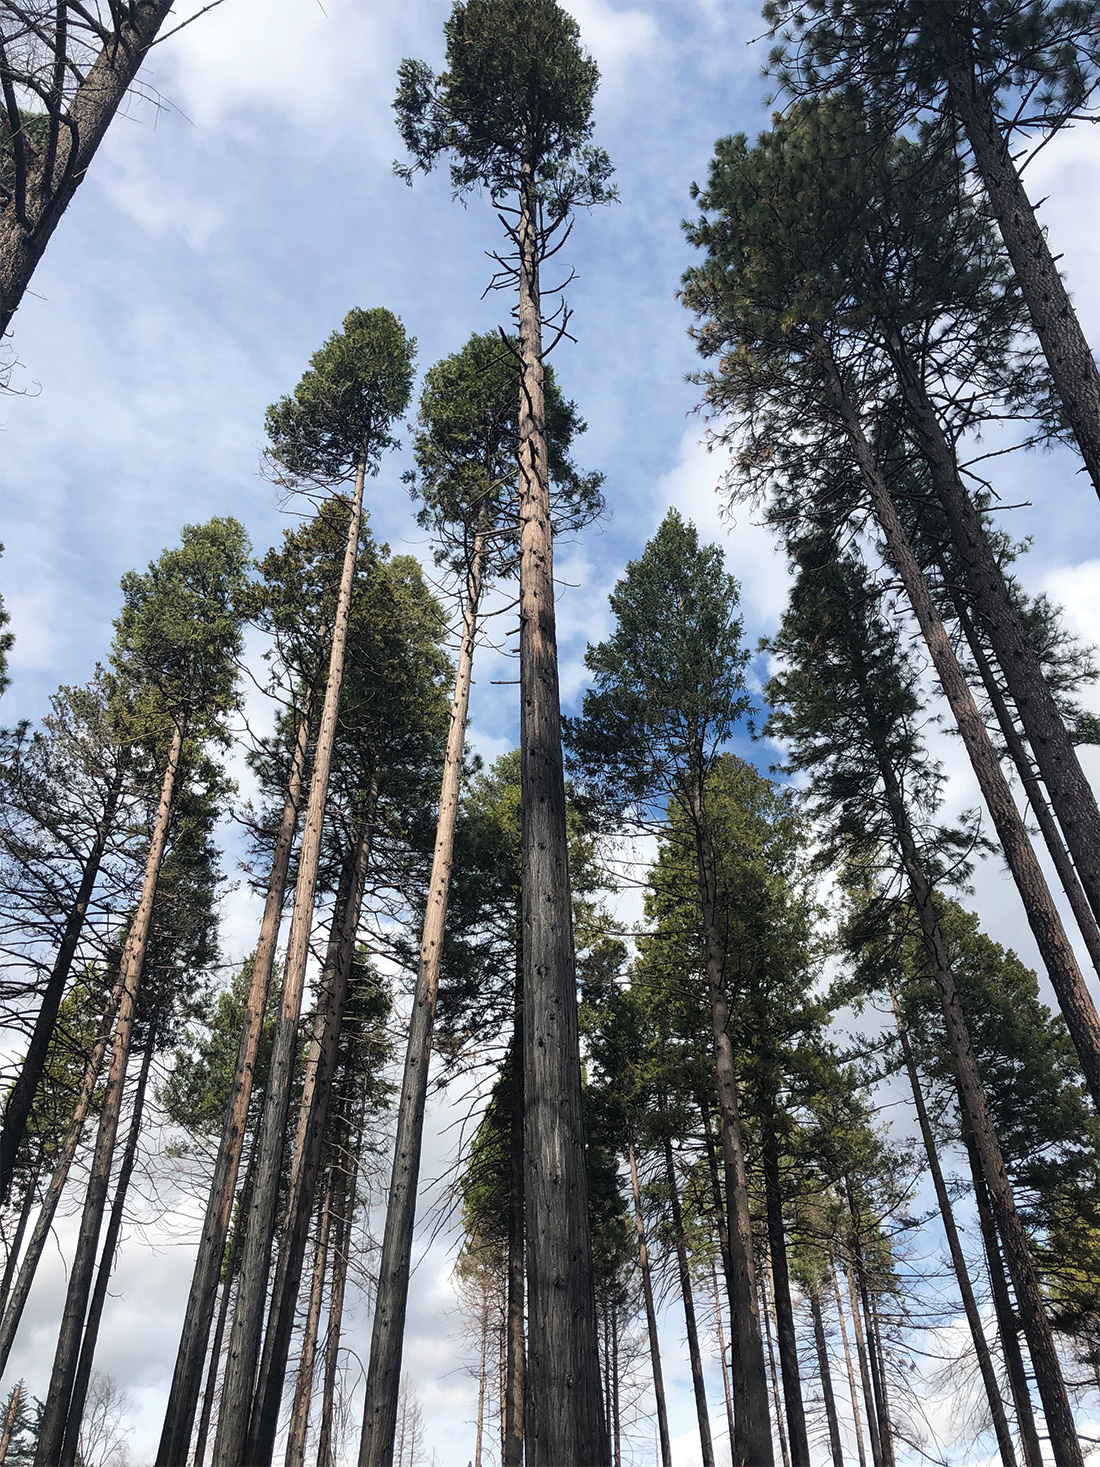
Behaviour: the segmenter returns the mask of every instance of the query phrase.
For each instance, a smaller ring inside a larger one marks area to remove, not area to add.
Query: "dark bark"
[[[182,716],[175,726],[167,758],[139,903],[134,915],[120,967],[122,980],[107,1080],[77,1245],[71,1269],[56,1352],[36,1449],[35,1467],[55,1467],[60,1459],[101,1226],[110,1177],[130,1050],[137,1001],[142,978],[156,889],[166,845],[184,739]]]
[[[0,1316],[6,1308],[31,1213],[35,1210],[37,1203],[37,1191],[41,1178],[44,1155],[40,1144],[36,1161],[26,1181],[23,1198],[15,1228],[9,1243],[3,1276],[0,1282]]]
[[[522,1467],[525,1378],[525,1259],[524,1152],[523,969],[521,931],[517,945],[517,963],[512,1052],[513,1105],[510,1117],[509,1158],[511,1184],[508,1217],[508,1273],[506,1315],[505,1374],[503,1388],[502,1431],[502,1467]]]
[[[735,1434],[733,1407],[729,1366],[727,1354],[721,1298],[719,1289],[717,1272],[712,1267],[712,1279],[717,1337],[718,1341],[724,1400],[727,1423],[728,1439],[731,1449]]]
[[[784,1401],[793,1467],[809,1467],[810,1461],[805,1415],[800,1383],[797,1340],[791,1299],[781,1192],[778,1140],[774,1126],[769,1124],[763,1129],[762,1153],[769,1245],[773,1279],[773,1291]]]
[[[321,1423],[316,1467],[333,1467],[333,1423],[337,1374],[349,1256],[349,1242],[355,1207],[363,1135],[361,1124],[354,1128],[354,1135],[345,1109],[337,1135],[343,1141],[343,1165],[340,1170],[341,1185],[338,1191],[338,1209],[334,1221],[330,1290],[323,1381]]]
[[[854,1286],[853,1311],[855,1316],[858,1305],[862,1310],[862,1322],[872,1389],[872,1399],[884,1467],[895,1467],[883,1357],[857,1230],[858,1220],[849,1188],[849,1196],[853,1228],[849,1249],[848,1269],[850,1286]]]
[[[218,1378],[225,1332],[235,1279],[237,1274],[247,1210],[247,1200],[250,1195],[254,1173],[253,1159],[250,1155],[249,1164],[241,1194],[237,1216],[233,1226],[227,1255],[224,1259],[224,1280],[222,1284],[222,1296],[209,1353],[209,1361],[202,1406],[191,1467],[203,1467],[213,1414],[214,1404],[218,1394]]]
[[[760,1307],[764,1330],[768,1367],[771,1386],[772,1406],[778,1431],[781,1459],[783,1467],[791,1467],[790,1449],[784,1422],[784,1409],[782,1400],[772,1331],[766,1273],[760,1277],[761,1292],[760,1297]]]
[[[676,1255],[680,1288],[684,1309],[693,1389],[700,1440],[703,1467],[714,1467],[715,1461],[689,1264],[685,1238],[682,1212],[670,1138],[666,1137],[664,1143],[665,1172],[672,1217],[674,1251]]]
[[[658,1432],[662,1467],[671,1467],[671,1449],[659,1342],[649,1260],[636,1158],[632,1141],[628,1142],[627,1151],[634,1209],[635,1229],[643,1288],[643,1294],[658,1424]]]
[[[244,1142],[256,1061],[273,969],[305,768],[312,696],[307,696],[300,719],[287,782],[287,789],[273,853],[265,903],[242,1024],[232,1091],[228,1101],[187,1304],[156,1462],[158,1467],[173,1467],[186,1460],[201,1386],[203,1368]]]
[[[330,1204],[333,1186],[332,1172],[330,1168],[323,1197],[316,1235],[308,1305],[301,1346],[285,1456],[285,1467],[304,1467],[306,1439],[314,1386],[314,1374],[325,1278],[330,1226]]]
[[[529,1467],[605,1467],[610,1449],[601,1413],[598,1343],[582,1124],[580,1058],[560,718],[548,465],[545,423],[539,277],[540,242],[532,169],[525,163],[519,199],[519,345],[522,362],[519,415],[520,559],[520,640],[523,942],[525,974],[525,1042],[528,1365],[525,1407],[525,1448]]]
[[[865,1446],[859,1395],[852,1359],[841,1294],[834,1264],[830,1261],[829,1267],[848,1382],[859,1467],[866,1467]]]
[[[856,1291],[853,1268],[846,1260],[842,1260],[841,1265],[846,1279],[850,1311],[856,1347],[856,1354],[866,1418],[874,1467],[886,1467],[875,1393],[863,1323]]]
[[[810,1289],[809,1295],[816,1353],[821,1384],[833,1467],[845,1467],[836,1406],[819,1294],[816,1289]]]

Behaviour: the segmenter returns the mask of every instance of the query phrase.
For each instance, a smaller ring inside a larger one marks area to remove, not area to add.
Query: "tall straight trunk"
[[[292,1158],[288,1198],[246,1450],[246,1461],[258,1467],[272,1459],[304,1257],[323,1153],[332,1085],[349,991],[366,873],[372,846],[377,788],[372,782],[367,809],[360,816],[342,866],[329,943],[320,984],[321,999],[307,1059]]]
[[[1073,951],[984,724],[913,552],[829,346],[822,337],[823,358],[835,409],[848,438],[886,543],[888,558],[902,582],[930,654],[939,681],[965,745],[1007,861],[1019,891],[1029,923],[1071,1035],[1094,1103],[1100,1110],[1100,1018],[1085,985]],[[1054,1419],[1051,1424],[1056,1439],[1072,1428],[1067,1401],[1064,1408],[1054,1400],[1059,1393],[1057,1381],[1047,1373]]]
[[[1090,906],[1049,805],[1046,793],[1032,765],[1032,761],[1016,727],[988,655],[962,596],[953,590],[952,596],[956,617],[963,632],[1007,749],[1042,835],[1094,968],[1100,974],[1100,925]]]
[[[859,1467],[866,1467],[866,1460],[862,1422],[863,1414],[860,1407],[860,1400],[851,1353],[841,1294],[834,1264],[830,1260],[830,1274],[837,1314],[848,1383]]]
[[[1018,1467],[992,1357],[982,1325],[944,1176],[932,1127],[906,1029],[903,1023],[892,987],[890,996],[904,1061],[947,1243],[983,1384],[1003,1467]]]
[[[318,1221],[311,1275],[310,1291],[293,1398],[285,1457],[285,1467],[304,1467],[306,1442],[312,1397],[314,1392],[314,1375],[326,1270],[330,1224],[330,1205],[333,1187],[332,1173],[330,1168]]]
[[[861,1306],[862,1324],[872,1390],[872,1399],[884,1467],[895,1467],[891,1428],[886,1390],[884,1365],[858,1235],[853,1229],[856,1221],[854,1205],[852,1209],[853,1232],[849,1247],[847,1269],[853,1305],[853,1316],[857,1314],[857,1306]]]
[[[778,1138],[773,1124],[764,1126],[761,1154],[764,1177],[769,1245],[773,1282],[773,1293],[785,1408],[793,1467],[810,1467],[809,1448],[798,1362],[798,1350],[790,1288],[785,1232],[783,1219]]]
[[[810,1288],[809,1295],[814,1338],[828,1431],[831,1458],[833,1467],[845,1467],[836,1405],[819,1293],[815,1288]]]
[[[764,1329],[766,1350],[772,1397],[773,1408],[778,1434],[783,1467],[791,1467],[791,1459],[787,1435],[784,1423],[784,1409],[781,1393],[771,1326],[771,1317],[769,1305],[768,1270],[760,1278],[760,1308]]]
[[[942,58],[951,106],[965,130],[990,206],[998,225],[1066,416],[1096,490],[1100,495],[1100,374],[1049,247],[1015,165],[1007,138],[1000,129],[989,97],[978,76],[969,38],[959,34],[946,5],[935,37]]]
[[[129,760],[121,755],[105,795],[103,808],[95,829],[92,844],[85,858],[76,895],[69,912],[22,1066],[7,1099],[0,1128],[0,1204],[8,1201],[19,1150],[33,1103],[45,1066],[49,1047],[107,844],[113,829]]]
[[[894,1439],[894,1431],[890,1411],[890,1401],[886,1375],[886,1360],[878,1298],[872,1295],[868,1296],[865,1288],[865,1306],[868,1311],[868,1333],[874,1347],[874,1359],[877,1363],[877,1372],[881,1396],[881,1418],[884,1441],[889,1444],[889,1459],[892,1464],[895,1460],[893,1445]]]
[[[1015,1411],[1025,1467],[1042,1467],[1043,1456],[1023,1354],[1020,1346],[1018,1318],[1011,1296],[999,1239],[986,1185],[982,1175],[980,1158],[964,1114],[962,1129],[973,1181],[976,1205],[1004,1359]]]
[[[487,1287],[483,1287],[480,1326],[480,1340],[475,1449],[473,1467],[482,1467],[482,1458],[484,1427],[487,1363],[489,1296]]]
[[[415,997],[410,1019],[398,1117],[368,1368],[359,1459],[360,1467],[391,1467],[400,1388],[402,1355],[431,1048],[453,861],[454,836],[461,786],[463,753],[482,584],[483,532],[477,531],[467,578],[462,631],[441,785],[428,900],[423,921]]]
[[[632,1140],[627,1147],[634,1208],[635,1228],[642,1285],[657,1415],[662,1467],[671,1467],[671,1448],[660,1351],[649,1261],[635,1152]],[[710,1467],[705,1449],[703,1462]]]
[[[13,1387],[11,1400],[4,1424],[2,1436],[0,1436],[0,1467],[6,1460],[18,1412],[19,1403],[24,1384],[20,1381]]]
[[[772,1467],[773,1455],[766,1370],[753,1258],[751,1223],[734,1054],[729,1032],[729,1007],[723,985],[724,959],[718,932],[716,867],[702,795],[702,776],[692,778],[690,812],[695,830],[699,897],[705,953],[721,1133],[730,1260],[730,1292],[735,1428],[733,1467]]]
[[[87,1060],[70,1127],[57,1157],[49,1185],[42,1200],[38,1216],[0,1325],[0,1376],[4,1372],[41,1256],[50,1233],[57,1206],[79,1144],[98,1080],[109,1036],[113,1027],[123,989],[123,978],[121,973],[106,1005],[99,1031]]]
[[[716,1327],[724,1399],[727,1421],[728,1439],[731,1452],[734,1438],[734,1419],[730,1375],[727,1357],[722,1305],[716,1270],[712,1267],[712,1280]]]
[[[507,1283],[505,1369],[502,1409],[502,1467],[521,1467],[523,1459],[524,1396],[525,1390],[525,1302],[524,1105],[522,920],[518,932],[512,1052],[512,1105],[509,1128],[508,1277]]]
[[[218,1394],[218,1378],[228,1314],[238,1267],[246,1215],[247,1199],[250,1195],[254,1174],[254,1152],[250,1157],[240,1197],[240,1204],[229,1242],[228,1254],[224,1258],[224,1281],[222,1285],[222,1295],[210,1348],[205,1388],[191,1467],[203,1467],[213,1414],[214,1404]]]
[[[960,479],[954,447],[948,440],[916,366],[898,332],[888,328],[887,341],[912,428],[944,512],[970,602],[1004,676],[1007,687],[1094,916],[1100,918],[1100,809],[1045,677],[1040,660],[1027,637],[980,516]]]
[[[523,947],[525,971],[525,1069],[527,1178],[528,1366],[525,1411],[525,1446],[529,1467],[606,1467],[610,1448],[601,1414],[597,1326],[582,1123],[580,1057],[561,736],[539,276],[540,237],[532,166],[525,162],[519,194],[519,346],[522,368],[519,409],[520,627]]]
[[[279,1012],[258,1135],[257,1175],[244,1240],[240,1280],[230,1337],[222,1402],[213,1456],[215,1467],[241,1467],[259,1354],[263,1310],[278,1199],[279,1184],[305,978],[328,785],[337,724],[352,593],[361,527],[363,487],[369,445],[365,441],[359,457],[347,532],[324,697],[305,814]]]
[[[321,1421],[316,1467],[333,1467],[333,1424],[344,1302],[349,1261],[349,1241],[354,1216],[363,1136],[362,1123],[354,1127],[346,1108],[349,1103],[346,1099],[338,1136],[343,1138],[344,1163],[341,1174],[332,1250],[332,1278],[330,1288],[324,1368]]]
[[[715,1461],[689,1264],[686,1245],[682,1212],[670,1138],[666,1136],[664,1142],[665,1173],[672,1215],[673,1241],[684,1311],[703,1467],[715,1467]],[[667,1433],[667,1417],[664,1426]]]
[[[312,695],[311,689],[304,700],[287,780],[287,788],[273,852],[267,892],[243,1017],[232,1089],[229,1096],[187,1304],[156,1462],[157,1467],[174,1467],[186,1459],[201,1387],[203,1368],[243,1148],[255,1068],[273,968],[306,765]]]
[[[156,1043],[156,1023],[154,1018],[148,1034],[133,1097],[130,1123],[110,1211],[97,1273],[88,1311],[71,1398],[59,1467],[74,1467],[78,1460],[79,1435],[109,1283],[117,1252],[129,1187],[135,1163],[143,1118],[149,1074]]]
[[[619,1360],[619,1325],[618,1306],[613,1304],[611,1316],[612,1324],[612,1389],[611,1393],[612,1411],[611,1436],[612,1456],[612,1467],[622,1467],[621,1438],[621,1403],[620,1399],[621,1383]]]
[[[715,1224],[723,1266],[723,1275],[727,1284],[727,1290],[732,1289],[731,1277],[732,1269],[721,1180],[715,1140],[711,1130],[709,1109],[704,1098],[697,1095],[696,1100],[701,1116],[703,1136],[711,1184]]]
[[[862,1319],[856,1292],[853,1269],[845,1260],[841,1260],[841,1267],[845,1275],[857,1360],[874,1467],[885,1467],[885,1457],[881,1435],[874,1387]]]
[[[77,1244],[71,1270],[47,1398],[39,1431],[34,1467],[55,1467],[60,1459],[101,1226],[109,1183],[129,1058],[136,1005],[142,977],[156,890],[166,845],[184,739],[184,720],[181,714],[175,725],[166,762],[140,897],[120,965],[122,983],[99,1126]]]
[[[136,4],[112,7],[112,16],[127,18],[107,23],[112,34],[82,80],[59,125],[52,125],[50,144],[35,158],[20,138],[13,139],[15,194],[0,215],[0,335],[5,333],[61,215],[75,194],[107,129],[171,8],[171,0],[143,0]],[[18,130],[18,101],[0,44],[0,71],[3,75],[3,103]]]
[[[0,1280],[0,1316],[5,1310],[18,1264],[26,1231],[30,1218],[38,1203],[37,1192],[43,1169],[44,1153],[40,1144],[34,1167],[26,1182],[23,1199],[14,1232],[9,1243],[3,1276]]]

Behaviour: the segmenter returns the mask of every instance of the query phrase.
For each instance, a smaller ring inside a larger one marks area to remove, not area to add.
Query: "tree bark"
[[[694,1395],[700,1440],[703,1467],[715,1467],[715,1461],[691,1279],[685,1239],[683,1220],[670,1138],[666,1136],[664,1142],[664,1155],[666,1179],[672,1215],[674,1249],[676,1254],[680,1287],[684,1310]],[[667,1416],[664,1428],[667,1434]]]
[[[728,1440],[731,1452],[735,1434],[733,1406],[729,1368],[727,1358],[722,1306],[716,1270],[712,1268],[712,1278],[717,1336],[727,1422]]]
[[[0,1436],[0,1467],[2,1467],[6,1459],[18,1412],[19,1403],[23,1388],[23,1383],[19,1380],[12,1389],[11,1400],[4,1424],[3,1432]]]
[[[980,714],[916,560],[828,343],[819,340],[835,408],[848,438],[886,543],[888,558],[901,579],[967,751],[1022,900],[1028,920],[1078,1054],[1090,1093],[1100,1110],[1100,1020],[1082,975]],[[1069,1425],[1056,1408],[1063,1430]]]
[[[519,196],[519,344],[522,366],[519,412],[522,875],[525,983],[526,1206],[529,1328],[525,1439],[528,1467],[606,1467],[610,1445],[601,1415],[598,1341],[581,1108],[581,1075],[560,720],[551,525],[544,403],[539,271],[540,233],[532,165],[525,161]]]
[[[862,1322],[872,1389],[872,1397],[880,1446],[884,1467],[895,1467],[894,1455],[883,1359],[863,1261],[857,1228],[858,1223],[850,1186],[849,1199],[853,1228],[848,1251],[847,1268],[855,1315],[858,1303],[862,1308]]]
[[[355,571],[361,528],[363,491],[368,445],[364,443],[357,468],[335,616],[327,679],[303,829],[279,1013],[258,1136],[257,1176],[245,1233],[240,1280],[229,1345],[227,1365],[213,1459],[215,1467],[241,1467],[260,1348],[260,1334],[277,1205],[279,1183],[311,929],[327,792],[336,730]]]
[[[485,1408],[487,1349],[489,1293],[483,1279],[481,1317],[480,1322],[480,1344],[475,1449],[473,1467],[482,1467],[482,1456]]]
[[[946,6],[936,38],[944,66],[950,102],[965,131],[993,213],[998,225],[1067,419],[1077,441],[1096,492],[1100,495],[1100,374],[1065,287],[998,123],[988,96],[978,77],[968,43],[957,30]]]
[[[218,1377],[225,1331],[234,1282],[237,1272],[247,1208],[254,1174],[253,1156],[251,1156],[241,1192],[238,1214],[233,1226],[228,1253],[224,1260],[224,1281],[222,1285],[222,1296],[209,1353],[209,1361],[202,1406],[191,1467],[203,1467],[215,1400],[217,1396]]]
[[[455,826],[461,789],[462,763],[482,581],[483,535],[479,529],[468,571],[462,632],[442,779],[428,900],[422,928],[416,992],[410,1020],[375,1308],[359,1456],[360,1467],[391,1467],[401,1374],[402,1353],[431,1048],[452,870]]]
[[[46,1062],[50,1044],[95,885],[120,801],[128,759],[120,756],[95,829],[92,845],[85,859],[77,892],[69,912],[23,1063],[5,1105],[0,1133],[0,1204],[8,1201],[19,1149]],[[0,214],[0,229],[4,217]]]
[[[5,333],[59,219],[78,188],[103,137],[171,7],[171,0],[140,0],[126,7],[127,18],[115,24],[114,33],[86,74],[56,132],[56,144],[28,167],[25,144],[15,144],[25,155],[16,166],[17,179],[15,196],[0,214],[0,335]],[[10,115],[14,109],[13,128],[18,128],[18,107],[11,83],[4,87],[4,104]],[[7,64],[0,49],[0,67]]]
[[[773,1291],[784,1400],[793,1467],[810,1467],[809,1447],[798,1362],[798,1350],[790,1288],[781,1192],[778,1138],[773,1124],[765,1124],[761,1149],[765,1188],[769,1245],[773,1279]]]
[[[37,1204],[37,1192],[42,1173],[44,1152],[40,1144],[37,1160],[25,1184],[24,1194],[15,1229],[8,1247],[3,1276],[0,1282],[0,1317],[6,1308],[12,1282],[15,1277],[24,1238],[30,1218]]]
[[[873,1467],[885,1467],[885,1457],[881,1435],[879,1417],[863,1324],[855,1287],[854,1272],[846,1260],[842,1259],[841,1264],[845,1277],[856,1349],[856,1355],[869,1434]]]
[[[778,1434],[783,1467],[792,1467],[788,1439],[784,1424],[784,1409],[781,1393],[771,1326],[767,1281],[767,1269],[761,1278],[760,1307],[764,1329],[766,1350],[772,1397],[772,1403]]]
[[[510,1121],[510,1186],[508,1224],[508,1276],[506,1310],[505,1375],[502,1414],[502,1467],[522,1467],[525,1381],[525,1295],[524,1116],[523,969],[521,920],[519,924],[512,1056],[512,1078],[513,1100]]]
[[[830,1274],[836,1307],[848,1381],[859,1467],[866,1467],[864,1436],[858,1390],[853,1365],[840,1288],[835,1269],[835,1264],[830,1260]]]
[[[833,1467],[845,1467],[836,1406],[819,1294],[816,1289],[810,1289],[809,1295],[816,1353],[825,1409],[831,1456]]]
[[[671,1448],[660,1351],[647,1246],[635,1152],[632,1140],[627,1146],[634,1210],[635,1230],[642,1281],[658,1427],[662,1467],[671,1467]],[[711,1466],[704,1451],[704,1467]]]
[[[289,1426],[284,1467],[304,1467],[306,1442],[311,1404],[314,1388],[314,1373],[325,1279],[331,1214],[330,1208],[333,1186],[332,1174],[330,1169],[318,1222],[311,1276],[310,1292]]]
[[[351,1135],[352,1123],[345,1108],[339,1135],[343,1136],[345,1160],[341,1175],[342,1185],[338,1193],[338,1212],[335,1218],[335,1228],[325,1356],[321,1423],[316,1467],[333,1467],[333,1419],[344,1301],[349,1260],[349,1241],[355,1209],[360,1159],[363,1138],[362,1124],[354,1128],[354,1140]],[[345,1098],[346,1107],[350,1102]]]
[[[47,1398],[39,1430],[34,1467],[55,1467],[60,1459],[83,1326],[110,1175],[129,1058],[136,1005],[141,982],[158,879],[166,845],[184,739],[184,720],[181,714],[175,724],[165,767],[140,898],[120,965],[122,983],[103,1104],[75,1255],[73,1261]]]
[[[273,854],[265,903],[244,1012],[233,1083],[220,1140],[156,1461],[157,1467],[175,1467],[186,1459],[202,1382],[202,1374],[245,1137],[255,1066],[271,981],[306,764],[312,695],[309,691],[304,702],[287,781],[287,789]]]

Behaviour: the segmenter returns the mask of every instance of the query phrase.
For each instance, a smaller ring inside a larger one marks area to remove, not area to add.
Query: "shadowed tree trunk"
[[[333,1183],[330,1169],[318,1222],[311,1276],[311,1284],[288,1432],[284,1467],[304,1467],[306,1440],[314,1383],[314,1373],[325,1279],[330,1223],[330,1205]]]
[[[8,1245],[3,1277],[0,1281],[0,1317],[6,1307],[18,1264],[24,1238],[31,1214],[36,1208],[38,1187],[41,1180],[44,1158],[44,1151],[40,1142],[37,1156],[25,1185],[23,1199],[14,1231]]]
[[[346,1109],[350,1102],[346,1097],[338,1135],[343,1137],[343,1165],[340,1170],[340,1182],[332,1251],[332,1279],[330,1290],[324,1368],[321,1421],[316,1467],[333,1467],[333,1422],[345,1293],[349,1259],[349,1242],[355,1207],[363,1135],[362,1124],[352,1125]],[[334,1147],[338,1158],[340,1147]]]
[[[631,1180],[636,1235],[643,1290],[658,1427],[662,1467],[671,1467],[671,1449],[658,1335],[638,1173],[633,1142],[628,1142],[627,1151]],[[704,1463],[708,1459],[704,1451]]]
[[[810,1289],[809,1294],[815,1346],[827,1424],[831,1456],[833,1467],[844,1467],[844,1460],[821,1306],[820,1297],[816,1289]]]
[[[845,1276],[860,1379],[874,1467],[885,1467],[885,1460],[867,1347],[859,1303],[857,1297],[853,1269],[842,1259],[840,1264]]]
[[[852,1359],[841,1294],[834,1263],[830,1260],[830,1272],[848,1381],[859,1467],[866,1467],[866,1460],[862,1422],[863,1414]]]
[[[670,1138],[666,1137],[664,1143],[665,1174],[672,1214],[673,1240],[677,1261],[679,1281],[685,1316],[693,1389],[700,1440],[703,1467],[714,1467],[715,1463],[691,1280],[684,1231],[683,1219]]]
[[[215,1403],[218,1393],[218,1378],[225,1332],[242,1243],[244,1223],[247,1215],[247,1201],[250,1195],[254,1170],[251,1156],[241,1192],[237,1216],[232,1229],[228,1252],[224,1259],[224,1280],[222,1284],[222,1296],[209,1353],[209,1360],[202,1406],[191,1467],[203,1467]]]
[[[730,1376],[728,1365],[722,1307],[717,1274],[712,1266],[712,1278],[716,1328],[727,1422],[728,1437],[731,1453],[734,1437],[734,1420]]]
[[[510,1118],[509,1143],[510,1186],[508,1220],[508,1279],[506,1309],[506,1338],[502,1417],[502,1467],[521,1467],[523,1456],[525,1373],[525,1207],[523,1012],[522,913],[518,922],[512,1056],[513,1103]]]
[[[781,1394],[772,1335],[767,1270],[760,1278],[760,1307],[764,1328],[766,1349],[772,1397],[772,1403],[779,1440],[781,1458],[784,1467],[792,1467],[787,1435],[784,1424],[784,1408]]]
[[[793,1467],[810,1467],[809,1448],[799,1374],[797,1341],[791,1300],[781,1193],[778,1139],[774,1125],[765,1125],[761,1152],[764,1176],[769,1246],[773,1279],[773,1292],[784,1398]]]

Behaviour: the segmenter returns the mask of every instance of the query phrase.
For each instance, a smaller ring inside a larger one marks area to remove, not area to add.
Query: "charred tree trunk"
[[[670,1138],[666,1137],[664,1143],[665,1172],[672,1215],[674,1249],[676,1254],[680,1287],[685,1315],[690,1364],[700,1439],[703,1467],[715,1467],[715,1462],[694,1302],[681,1207]]]
[[[819,1292],[814,1287],[809,1292],[814,1338],[828,1432],[831,1458],[833,1467],[845,1467],[837,1412]]]
[[[773,1279],[773,1292],[785,1407],[793,1467],[810,1467],[809,1449],[798,1362],[798,1352],[791,1298],[782,1205],[778,1139],[774,1125],[766,1125],[763,1134],[762,1153],[769,1245]]]

